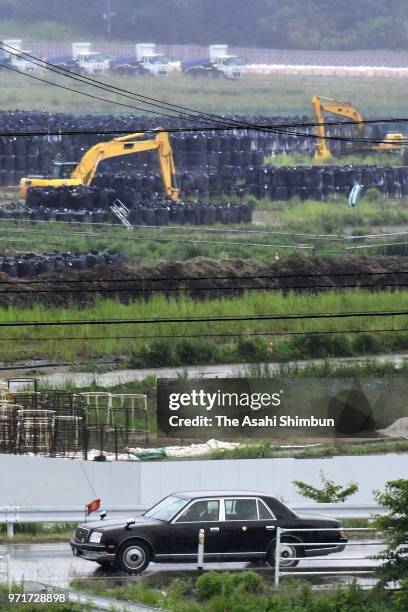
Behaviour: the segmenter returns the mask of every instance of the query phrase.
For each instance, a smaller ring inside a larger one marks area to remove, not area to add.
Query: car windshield
[[[233,57],[229,57],[224,60],[224,65],[235,66],[242,66],[245,64],[244,63],[243,59],[237,56],[231,56]]]
[[[101,55],[97,53],[91,53],[91,54],[84,56],[84,61],[87,62],[100,62],[104,61],[104,57]]]
[[[144,516],[157,519],[159,520],[168,521],[185,505],[188,500],[184,498],[172,495],[170,495],[148,510],[144,514]]]

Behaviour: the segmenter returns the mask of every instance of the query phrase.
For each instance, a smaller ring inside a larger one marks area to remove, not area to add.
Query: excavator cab
[[[53,165],[51,178],[56,179],[61,179],[70,178],[73,171],[74,171],[78,164],[77,162],[63,162],[53,161]]]

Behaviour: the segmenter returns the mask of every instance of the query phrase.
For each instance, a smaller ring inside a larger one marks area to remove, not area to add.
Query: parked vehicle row
[[[108,72],[115,74],[134,76],[146,75],[156,77],[169,75],[171,60],[166,54],[158,51],[154,43],[137,43],[134,47],[133,52],[121,57],[107,55],[93,48],[90,42],[74,42],[71,46],[71,52],[64,55],[55,55],[38,58],[58,67],[82,75],[98,75]],[[228,53],[228,45],[210,45],[208,57],[200,58],[193,58],[184,62],[172,62],[171,70],[177,70],[194,77],[202,76],[219,77],[230,79],[238,79],[243,75],[244,60],[238,56]],[[42,68],[41,64],[31,61],[31,51],[24,51],[21,39],[4,40],[4,55],[0,58],[0,62],[9,63],[24,72],[39,72]]]

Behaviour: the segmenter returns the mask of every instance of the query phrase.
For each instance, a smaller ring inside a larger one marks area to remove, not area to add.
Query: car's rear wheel
[[[117,569],[117,565],[115,561],[97,561],[97,564],[104,570],[108,570]]]
[[[292,538],[281,542],[280,549],[280,568],[291,568],[296,567],[299,563],[298,557],[303,557],[303,548],[300,546],[293,545],[302,542],[296,538]],[[267,562],[271,567],[275,567],[276,551],[276,547],[274,543],[270,549],[267,558]]]
[[[121,546],[117,554],[117,563],[120,569],[130,574],[139,574],[149,565],[151,556],[147,546],[140,542],[136,541],[129,541]]]

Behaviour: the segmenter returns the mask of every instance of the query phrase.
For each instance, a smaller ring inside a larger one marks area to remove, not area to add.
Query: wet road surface
[[[37,581],[48,584],[67,588],[72,580],[109,580],[123,582],[137,579],[118,572],[103,572],[96,563],[87,561],[74,557],[68,544],[64,543],[44,543],[40,544],[12,544],[0,545],[0,555],[10,555],[10,571],[13,582],[18,582],[23,579]],[[338,570],[343,571],[358,567],[365,570],[371,569],[378,563],[370,559],[361,559],[361,557],[375,555],[383,549],[380,545],[365,546],[357,544],[349,547],[341,553],[333,554],[328,556],[306,559],[300,562],[297,571],[309,571],[318,568],[325,571]],[[180,573],[192,576],[197,571],[195,564],[161,564],[151,563],[143,575],[154,580],[155,576],[165,575],[169,578],[179,576]],[[252,564],[236,563],[208,563],[204,565],[205,569],[228,570],[241,570],[247,567],[255,568]],[[261,571],[273,577],[273,569],[266,568]]]

